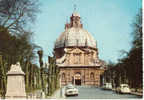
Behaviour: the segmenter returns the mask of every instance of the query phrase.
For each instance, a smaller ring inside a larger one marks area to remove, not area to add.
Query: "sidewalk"
[[[48,97],[48,99],[64,99],[65,97],[65,87],[61,88],[60,88],[54,92],[52,96]]]
[[[136,92],[132,92],[130,93],[138,96],[143,96],[143,93]]]

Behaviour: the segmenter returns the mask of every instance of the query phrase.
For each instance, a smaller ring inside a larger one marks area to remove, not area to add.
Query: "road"
[[[129,98],[134,99],[141,99],[141,97],[135,95],[127,94],[118,94],[113,91],[109,90],[103,90],[99,88],[94,87],[90,87],[86,86],[88,87],[84,86],[77,86],[77,87],[79,91],[79,95],[77,96],[70,96],[65,98],[68,99],[122,99],[120,98],[127,99],[131,99]]]

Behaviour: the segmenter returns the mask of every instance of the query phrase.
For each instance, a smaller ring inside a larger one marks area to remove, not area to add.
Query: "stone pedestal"
[[[8,70],[7,77],[7,86],[6,97],[7,99],[12,98],[26,98],[25,86],[24,77],[25,73],[21,70],[21,67],[19,63],[18,63],[14,65],[11,65],[11,68],[9,72]]]

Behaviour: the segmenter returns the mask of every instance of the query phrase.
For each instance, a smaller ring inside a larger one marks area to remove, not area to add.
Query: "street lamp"
[[[60,76],[60,97],[62,97],[62,89],[61,78],[61,74]]]

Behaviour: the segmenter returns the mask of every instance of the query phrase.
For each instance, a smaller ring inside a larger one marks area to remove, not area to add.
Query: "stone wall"
[[[91,68],[60,68],[61,82],[62,85],[67,85],[69,83],[73,83],[74,85],[74,81],[73,79],[78,72],[80,75],[81,85],[89,85],[100,86],[100,76],[104,71],[103,69]]]

